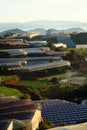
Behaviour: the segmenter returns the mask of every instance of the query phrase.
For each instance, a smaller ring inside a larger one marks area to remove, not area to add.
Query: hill
[[[17,29],[13,29],[0,32],[0,37],[3,37],[7,35],[18,34],[22,34],[20,35],[26,36],[30,33],[37,33],[41,35],[51,35],[56,33],[56,34],[60,32],[70,33],[75,32],[80,33],[81,32],[85,32],[85,30],[81,28],[70,28],[62,30],[58,30],[53,28],[52,30],[52,28],[47,30],[43,28],[38,28],[27,31],[26,31],[16,28]]]
[[[70,33],[77,32],[75,33],[85,32],[85,30],[81,28],[70,28],[62,30],[52,29],[48,29],[46,34],[49,35],[56,34],[60,32]]]
[[[71,36],[72,40],[78,45],[79,44],[84,44],[82,45],[86,44],[87,46],[87,32],[83,32],[85,33],[72,33]]]
[[[42,28],[47,29],[52,28],[60,30],[63,30],[64,27],[64,29],[71,28],[75,28],[80,27],[86,30],[87,32],[87,23],[80,22],[70,21],[57,21],[43,20],[40,20],[36,21],[22,23],[0,23],[0,31],[2,31],[15,28],[19,28],[25,30],[31,30],[37,28]]]
[[[85,30],[79,27],[77,28],[73,28],[65,29],[64,32],[69,33],[77,32],[78,33],[83,32],[87,32]]]
[[[37,28],[35,29],[30,30],[27,32],[32,33],[37,33],[43,35],[45,35],[47,30],[43,28]]]
[[[16,28],[17,29],[13,29],[4,31],[3,30],[0,34],[6,35],[4,34],[17,34],[15,33],[20,34],[21,34],[25,32],[26,31],[24,31],[20,29]]]

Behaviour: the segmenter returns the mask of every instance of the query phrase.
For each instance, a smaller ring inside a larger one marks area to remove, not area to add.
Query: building
[[[57,43],[61,43],[66,44],[68,48],[75,48],[76,46],[74,42],[72,40],[70,35],[65,33],[58,33],[57,38]]]
[[[87,44],[83,44],[79,45],[76,45],[76,48],[86,49],[87,48]]]
[[[22,71],[27,72],[33,72],[42,70],[49,69],[57,68],[63,66],[69,66],[70,68],[70,62],[68,61],[64,61],[60,58],[59,57],[59,62],[57,61],[44,63],[40,64],[30,65],[31,66],[28,65],[20,67],[17,67],[9,68],[9,72],[10,70],[15,71],[21,71],[24,72]]]
[[[43,117],[45,119],[50,119],[54,124],[54,125],[58,126],[62,126],[62,124],[66,124],[67,126],[69,125],[73,125],[81,123],[87,122],[87,107],[85,106],[81,106],[83,105],[78,104],[63,100],[55,99],[53,100],[48,100],[34,101],[36,103],[40,103],[41,107],[42,118]],[[79,128],[78,130],[80,130]]]
[[[60,48],[61,47],[65,49],[67,48],[67,45],[63,43],[54,43],[52,46],[55,48]]]
[[[29,41],[30,46],[33,47],[38,47],[47,46],[48,42],[46,41]]]
[[[38,104],[34,104],[31,100],[27,99],[28,100],[21,100],[17,98],[13,97],[6,97],[3,95],[1,95],[0,98],[0,126],[1,130],[17,130],[21,129],[22,130],[36,130],[37,126],[38,128],[39,123],[41,120],[41,109],[40,104],[36,103]]]
[[[23,57],[27,55],[28,53],[22,49],[2,49],[4,50],[0,50],[0,54],[1,56],[0,57],[2,58],[6,56],[7,55],[9,56],[6,58],[11,57],[19,57],[17,56],[22,57]]]
[[[4,39],[0,39],[0,43],[5,44],[16,45],[20,45],[25,44],[23,40],[24,39],[20,39],[8,38],[2,38]]]
[[[30,39],[34,37],[40,35],[37,33],[29,33],[29,37]]]

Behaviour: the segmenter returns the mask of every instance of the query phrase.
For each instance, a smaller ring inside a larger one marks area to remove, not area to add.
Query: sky
[[[87,22],[87,0],[0,0],[0,22],[26,22],[40,20],[46,20],[59,21],[63,20],[64,21],[74,21]]]

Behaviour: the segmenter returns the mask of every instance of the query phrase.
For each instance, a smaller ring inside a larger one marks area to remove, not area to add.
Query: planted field
[[[44,87],[47,83],[47,81],[43,80],[30,80],[32,81],[27,80],[23,80],[19,82],[15,85],[17,85],[26,86],[34,88],[39,88]]]
[[[15,75],[11,75],[3,76],[5,75],[2,76],[1,74],[0,78],[1,82],[5,81],[13,77]]]
[[[18,90],[13,88],[9,88],[2,86],[0,86],[0,93],[5,95],[8,96],[15,96],[20,97],[24,95]]]

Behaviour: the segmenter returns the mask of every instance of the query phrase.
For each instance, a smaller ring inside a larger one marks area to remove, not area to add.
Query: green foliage
[[[5,81],[13,77],[14,76],[16,75],[1,75],[0,78],[1,78],[1,82]]]
[[[83,85],[72,85],[69,83],[66,84],[60,85],[58,87],[56,86],[55,88],[55,85],[51,85],[47,90],[43,92],[44,97],[50,99],[61,99],[66,100],[73,101],[77,102],[75,101],[80,102],[81,99],[86,99],[87,97],[87,84]]]
[[[31,99],[30,95],[27,93],[26,93],[22,95],[21,98],[22,99]]]
[[[69,52],[68,58],[71,60],[75,59],[78,55],[78,53],[75,53],[77,52],[73,49],[72,48]]]
[[[51,120],[49,118],[48,120],[44,119],[43,119],[39,125],[39,126],[38,130],[44,130],[55,127]]]
[[[84,49],[80,48],[76,48],[74,49],[69,49],[67,50],[68,54],[75,55],[73,54],[77,55],[82,56],[84,57],[87,56],[87,48]]]
[[[54,77],[50,80],[50,83],[55,87],[59,87],[60,85],[59,86],[59,82],[58,78]]]
[[[4,87],[5,86],[0,86],[0,93],[5,95],[8,96],[15,96],[20,97],[24,95],[19,91],[17,89]]]
[[[55,77],[54,77],[50,80],[53,84],[56,83],[57,83],[58,79]]]
[[[31,81],[27,80],[23,80],[19,82],[18,81],[17,85],[21,85],[30,87],[31,86],[33,88],[41,88],[48,83],[44,80],[29,80]]]
[[[26,93],[25,94],[25,99],[30,99],[30,95]]]

